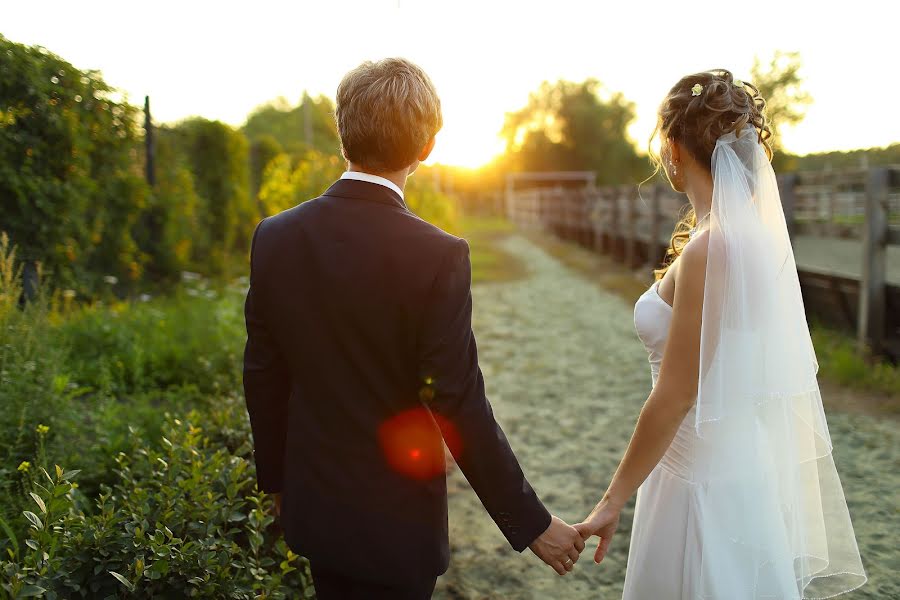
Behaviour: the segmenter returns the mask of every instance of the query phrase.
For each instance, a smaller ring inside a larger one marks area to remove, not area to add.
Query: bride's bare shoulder
[[[708,253],[709,230],[705,230],[699,233],[685,245],[678,260],[677,282],[684,286],[698,286],[702,289],[706,274],[706,268]]]

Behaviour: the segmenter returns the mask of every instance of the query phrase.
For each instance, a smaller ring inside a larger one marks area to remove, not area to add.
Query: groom
[[[562,576],[571,569],[584,545],[577,531],[549,514],[526,479],[486,397],[471,325],[470,263],[468,243],[421,220],[408,210],[404,200],[405,179],[429,156],[442,123],[440,101],[428,76],[417,66],[401,58],[362,64],[345,76],[337,91],[336,120],[348,171],[320,197],[261,221],[252,241],[250,286],[245,308],[248,337],[244,359],[244,388],[252,426],[259,488],[275,496],[287,543],[295,552],[308,557],[319,599],[429,598],[449,559],[444,442],[508,542],[517,552],[529,548]]]

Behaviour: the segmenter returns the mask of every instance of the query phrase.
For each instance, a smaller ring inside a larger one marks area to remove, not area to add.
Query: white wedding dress
[[[697,523],[693,517],[696,513],[695,483],[692,468],[699,441],[694,426],[695,416],[693,408],[681,424],[672,443],[662,459],[638,491],[623,596],[623,600],[660,600],[701,598],[691,574],[697,571],[692,563],[698,558],[699,535],[695,530]],[[657,281],[637,301],[634,312],[635,329],[648,352],[653,385],[657,381],[673,310],[658,294]]]
[[[714,451],[709,442],[697,435],[695,406],[685,417],[666,453],[638,491],[622,600],[718,600],[747,599],[798,600],[802,598],[828,598],[859,586],[866,580],[861,569],[837,574],[852,577],[819,595],[808,596],[806,577],[798,577],[799,568],[791,553],[791,544],[785,539],[782,545],[777,534],[769,536],[771,555],[760,560],[761,568],[745,569],[745,565],[752,564],[731,540],[717,544],[709,542],[717,536],[701,529],[730,512],[733,519],[758,520],[758,515],[746,514],[747,496],[737,486],[731,493],[709,493],[710,483],[703,475],[704,452]],[[653,386],[657,382],[672,316],[672,308],[659,294],[656,281],[636,302],[634,313],[635,328],[648,353]],[[824,567],[817,565],[815,571],[828,578]],[[856,549],[851,530],[845,538]],[[833,568],[844,563],[832,558]],[[835,552],[841,560],[848,555]],[[760,498],[767,494],[757,488]]]

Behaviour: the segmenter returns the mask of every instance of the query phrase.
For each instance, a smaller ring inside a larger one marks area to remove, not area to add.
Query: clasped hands
[[[605,556],[619,522],[620,508],[615,507],[605,498],[594,509],[584,521],[573,526],[569,525],[557,517],[553,515],[550,527],[529,546],[533,553],[562,576],[572,570],[590,537],[597,535],[600,539],[593,559],[598,565]]]
[[[620,508],[615,507],[605,496],[583,522],[571,526],[554,515],[547,530],[529,546],[533,553],[562,576],[573,569],[586,545],[586,541],[593,536],[598,536],[600,540],[594,558],[598,565],[605,556],[618,525]],[[281,493],[273,494],[275,516],[280,518],[281,506]]]

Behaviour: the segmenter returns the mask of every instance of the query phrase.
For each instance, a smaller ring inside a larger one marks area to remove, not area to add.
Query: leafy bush
[[[142,436],[132,435],[131,446],[116,457],[116,482],[99,495],[94,514],[85,513],[75,479],[79,471],[35,469],[36,477],[29,482],[31,509],[22,513],[29,530],[21,544],[7,523],[6,560],[0,561],[0,570],[5,580],[0,597],[16,598],[31,595],[49,598],[281,598],[313,595],[307,562],[289,551],[273,523],[270,499],[256,490],[247,428],[242,406],[233,401],[212,423],[195,411],[184,421],[167,416],[161,450],[146,450]]]
[[[821,373],[840,384],[865,390],[882,393],[892,396],[900,396],[900,367],[891,364],[884,360],[860,354],[857,349],[855,340],[845,334],[819,324],[814,324],[810,329]]]
[[[241,310],[242,291],[227,287],[217,289],[200,280],[170,296],[141,303],[122,303],[86,307],[72,313],[57,329],[60,342],[68,351],[67,366],[77,384],[105,395],[123,395],[151,389],[163,390],[179,386],[192,386],[202,393],[213,393],[240,386],[240,358],[245,334]]]

